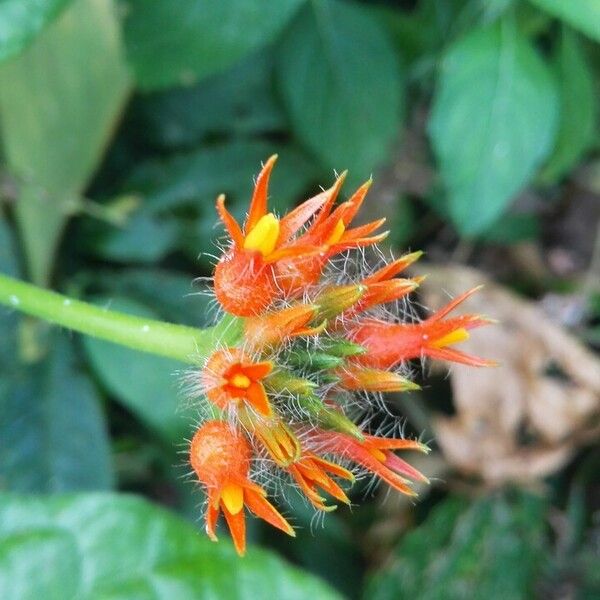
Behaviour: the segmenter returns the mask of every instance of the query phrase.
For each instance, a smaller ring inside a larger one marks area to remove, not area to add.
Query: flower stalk
[[[189,364],[198,364],[213,352],[218,343],[230,342],[234,344],[241,334],[241,324],[237,318],[227,316],[213,328],[201,329],[168,323],[162,321],[134,316],[97,306],[0,274],[0,303],[10,308],[81,333],[102,339],[140,351],[170,358]]]

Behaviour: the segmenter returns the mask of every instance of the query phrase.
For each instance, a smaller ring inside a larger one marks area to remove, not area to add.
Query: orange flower
[[[461,363],[473,366],[494,366],[495,362],[470,355],[450,347],[469,338],[468,330],[494,322],[480,315],[468,314],[446,319],[446,315],[480,288],[476,287],[462,294],[423,322],[414,324],[391,323],[375,319],[366,319],[354,327],[350,333],[351,339],[365,348],[366,352],[355,360],[363,365],[383,369],[389,369],[404,361],[424,357]]]
[[[360,207],[370,185],[370,181],[360,187],[350,200],[332,210],[345,175],[340,176],[331,188],[306,201],[280,220],[267,210],[268,181],[278,155],[272,155],[265,164],[257,179],[248,215],[243,230],[225,207],[225,199],[222,194],[217,200],[217,211],[232,240],[231,247],[218,262],[214,275],[214,286],[217,299],[225,311],[240,316],[250,316],[258,314],[277,298],[297,295],[303,292],[306,286],[316,282],[330,257],[345,250],[375,243],[383,239],[387,233],[369,237],[386,219],[381,219],[351,230],[347,229]],[[297,237],[298,232],[313,217],[315,217],[305,232]]]
[[[306,452],[300,460],[288,466],[287,470],[298,484],[302,491],[315,508],[328,512],[333,510],[337,507],[325,505],[325,499],[317,493],[318,487],[339,501],[350,504],[348,497],[338,484],[330,477],[329,473],[354,483],[354,477],[351,472],[310,452]]]
[[[289,339],[296,337],[313,335],[320,332],[324,328],[325,322],[316,327],[310,327],[309,323],[315,316],[319,307],[315,305],[298,304],[287,308],[262,315],[245,319],[244,328],[244,337],[249,347],[259,350],[265,347],[278,345]]]
[[[399,492],[412,496],[417,495],[410,486],[409,480],[427,482],[429,481],[423,474],[393,453],[392,450],[415,450],[426,453],[430,450],[424,445],[414,440],[400,439],[391,439],[366,435],[362,441],[342,433],[327,431],[319,431],[310,435],[311,442],[322,451],[346,458],[358,464],[379,477]]]
[[[270,416],[272,412],[262,380],[273,370],[272,362],[253,362],[247,358],[240,348],[228,348],[214,352],[209,358],[201,376],[206,395],[219,409],[225,409],[233,403],[246,403],[262,415]]]
[[[360,313],[374,306],[403,298],[416,289],[419,285],[423,278],[417,277],[411,279],[394,277],[421,257],[424,252],[418,251],[403,256],[379,269],[363,280],[361,284],[367,288],[358,303],[348,313]]]
[[[420,389],[419,385],[393,372],[389,371],[363,367],[356,365],[351,365],[338,371],[338,375],[340,378],[340,386],[347,390],[360,390],[378,392],[400,392]]]
[[[270,503],[266,498],[266,492],[258,485],[250,481],[248,477],[250,466],[250,447],[242,434],[221,421],[207,421],[194,435],[190,448],[190,458],[191,464],[199,480],[206,486],[208,495],[208,505],[206,515],[206,531],[211,540],[216,541],[215,528],[220,511],[222,511],[229,527],[238,555],[243,556],[245,552],[246,536],[244,510],[244,505],[256,516],[288,534],[294,536],[294,530],[285,519]]]

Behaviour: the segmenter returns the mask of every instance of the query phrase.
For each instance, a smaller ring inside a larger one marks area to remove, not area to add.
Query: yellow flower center
[[[441,348],[468,340],[470,336],[468,331],[464,328],[459,328],[438,339],[434,341],[431,345],[436,348]]]
[[[230,383],[233,386],[240,389],[248,389],[252,381],[245,375],[240,373],[236,374],[231,378]]]
[[[259,219],[255,225],[246,236],[243,245],[244,249],[257,251],[261,253],[264,258],[273,252],[277,243],[279,237],[280,227],[279,221],[272,213],[268,213]]]

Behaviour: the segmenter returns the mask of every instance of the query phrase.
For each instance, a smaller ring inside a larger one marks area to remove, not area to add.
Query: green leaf
[[[0,62],[17,54],[26,47],[45,26],[54,19],[70,0],[0,0]]]
[[[403,93],[403,88],[396,54],[383,26],[366,8],[350,3],[337,0],[313,0],[301,13],[286,34],[279,51],[278,77],[283,99],[290,116],[295,135],[303,143],[328,166],[340,170],[348,168],[352,177],[358,179],[369,177],[375,167],[387,158],[392,141],[399,136]]]
[[[102,382],[111,393],[130,410],[149,426],[170,441],[180,442],[189,429],[190,413],[185,414],[178,376],[182,368],[181,363],[170,359],[133,350],[91,337],[85,336],[82,341],[87,356],[93,368]],[[98,298],[96,304],[109,306],[115,310],[151,319],[156,318],[156,314],[145,306],[128,299]]]
[[[373,577],[367,589],[366,598],[377,600],[431,600],[443,598],[448,600],[470,598],[477,600],[525,599],[532,597],[548,543],[545,538],[544,503],[541,499],[516,491],[514,497],[504,494],[483,498],[470,505],[461,498],[451,497],[436,508],[423,525],[407,534],[398,547],[390,566]]]
[[[31,498],[8,495],[0,498],[0,598],[24,600],[82,598],[198,600],[221,598],[232,600],[246,600],[271,597],[280,600],[333,600],[339,597],[322,582],[290,566],[271,554],[251,547],[243,560],[236,557],[230,543],[213,544],[189,524],[142,500],[127,496],[88,494],[59,498]]]
[[[600,42],[600,3],[596,0],[529,0],[535,5],[579,30],[594,39]]]
[[[558,119],[558,101],[552,74],[511,19],[505,19],[495,25],[473,31],[450,47],[443,59],[441,77],[435,97],[429,128],[431,138],[440,166],[441,175],[449,194],[449,210],[455,225],[463,235],[472,235],[484,231],[499,217],[516,194],[530,181],[539,165],[551,151]]]
[[[113,481],[110,446],[99,396],[88,378],[80,369],[71,343],[64,334],[57,334],[51,338],[51,352],[39,363],[32,365],[11,365],[0,361],[0,487],[18,492],[58,492],[72,490],[94,490],[111,488]]]
[[[82,192],[98,163],[128,92],[128,77],[122,60],[118,24],[112,3],[108,0],[76,0],[24,53],[0,66],[0,122],[6,159],[9,168],[20,184],[19,200],[16,209],[32,279],[39,284],[47,283],[57,242],[67,218],[70,202]]]
[[[554,65],[561,106],[559,127],[554,149],[542,173],[542,179],[546,182],[553,182],[569,172],[594,142],[598,111],[594,75],[586,60],[583,50],[575,34],[564,27],[554,60]]]
[[[179,0],[176,4],[169,0],[157,0],[150,2],[143,0],[130,0],[128,4],[129,10],[125,26],[125,36],[129,57],[140,86],[147,91],[175,85],[189,85],[198,80],[226,69],[247,54],[271,42],[283,29],[304,0],[230,0],[226,2],[208,2],[204,0]]]
[[[182,88],[138,97],[134,108],[139,111],[140,133],[154,145],[168,149],[196,146],[210,136],[230,134],[247,136],[256,133],[286,131],[286,121],[282,110],[276,100],[271,81],[273,68],[272,53],[264,52],[254,53],[228,70],[210,77],[190,88]]]

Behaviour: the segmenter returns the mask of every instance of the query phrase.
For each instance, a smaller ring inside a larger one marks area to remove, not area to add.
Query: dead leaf
[[[477,331],[460,347],[470,353],[499,361],[500,367],[479,369],[455,365],[449,367],[456,411],[456,416],[435,418],[433,423],[439,445],[448,461],[463,472],[480,476],[487,482],[494,485],[510,481],[524,481],[542,477],[558,469],[568,461],[581,444],[596,436],[600,414],[600,360],[565,329],[556,324],[534,303],[521,298],[499,285],[487,282],[486,287],[466,302],[463,311],[481,313],[499,320],[498,324]],[[465,267],[432,267],[426,265],[419,270],[430,274],[422,287],[427,306],[440,307],[448,298],[487,280],[482,273]]]

